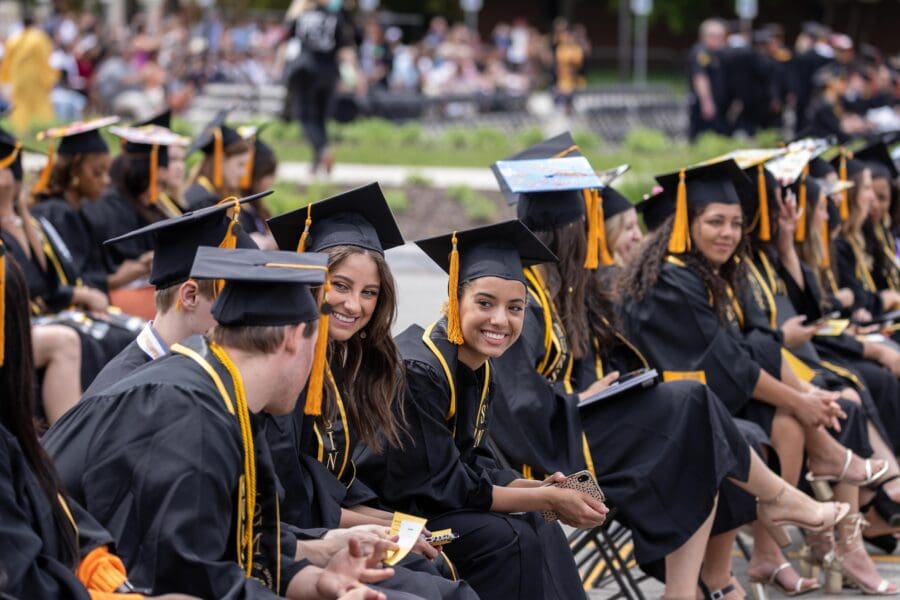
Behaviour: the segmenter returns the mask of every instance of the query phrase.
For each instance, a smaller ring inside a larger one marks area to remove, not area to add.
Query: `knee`
[[[69,327],[61,325],[51,325],[47,326],[48,332],[48,342],[54,360],[65,360],[67,361],[80,360],[81,352],[81,342],[78,333],[73,329]]]
[[[862,401],[861,397],[858,392],[854,389],[850,387],[846,387],[841,390],[840,394],[840,398],[854,404],[861,405]]]

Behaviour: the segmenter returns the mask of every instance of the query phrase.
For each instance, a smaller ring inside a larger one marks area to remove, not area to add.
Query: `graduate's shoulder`
[[[674,289],[681,290],[687,294],[706,294],[706,288],[701,277],[694,269],[690,268],[684,260],[675,256],[667,256],[661,266],[658,280],[660,284]]]

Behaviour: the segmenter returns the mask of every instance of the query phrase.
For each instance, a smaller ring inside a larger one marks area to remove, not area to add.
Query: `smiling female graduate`
[[[448,314],[426,329],[414,325],[396,338],[406,366],[407,385],[404,406],[410,440],[401,448],[389,447],[381,454],[366,450],[360,462],[360,476],[377,491],[384,505],[428,517],[431,529],[451,528],[460,537],[445,547],[460,573],[483,598],[574,598],[584,596],[571,554],[557,525],[545,523],[534,511],[556,511],[564,522],[581,528],[602,524],[608,511],[602,503],[578,491],[542,486],[540,482],[521,479],[515,471],[500,468],[488,446],[494,388],[492,360],[500,356],[520,337],[528,298],[523,267],[556,259],[520,221],[510,221],[415,242],[450,275]],[[563,479],[557,472],[552,481]]]

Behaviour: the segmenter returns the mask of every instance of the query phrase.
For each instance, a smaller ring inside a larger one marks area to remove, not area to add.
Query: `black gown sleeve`
[[[708,300],[707,291],[701,279],[688,268],[664,263],[657,283],[640,302],[632,301],[624,305],[623,323],[627,335],[652,365],[659,370],[665,379],[678,378],[680,374],[702,372],[706,382],[726,405],[732,414],[736,414],[751,398],[760,374],[760,365],[753,360],[742,345],[740,335],[729,326],[721,322]]]
[[[0,538],[3,548],[0,558],[0,568],[7,578],[5,592],[15,597],[89,600],[88,592],[80,583],[71,569],[61,562],[32,524],[33,515],[29,513],[29,498],[22,497],[22,487],[30,485],[26,478],[32,479],[31,487],[37,488],[37,481],[32,474],[17,443],[4,429],[0,435]],[[28,495],[34,500],[41,500],[43,496],[40,489],[35,489],[36,493]],[[50,506],[45,506],[44,514],[49,514]]]
[[[882,311],[882,303],[879,295],[864,288],[856,273],[857,263],[851,244],[846,240],[839,237],[834,242],[834,246],[836,258],[836,275],[839,286],[848,288],[854,293],[854,300],[853,311],[862,308],[867,310],[874,316],[880,315]]]
[[[430,366],[417,361],[406,361],[407,388],[404,401],[408,436],[404,436],[402,448],[386,447],[379,456],[367,448],[360,454],[359,473],[386,506],[429,517],[454,510],[467,509],[489,511],[492,504],[493,483],[488,472],[480,473],[464,462],[455,443],[451,423],[445,419],[450,400],[442,383],[445,376],[434,372]]]

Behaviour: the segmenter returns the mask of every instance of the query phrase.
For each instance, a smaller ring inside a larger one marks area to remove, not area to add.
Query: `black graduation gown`
[[[874,223],[870,220],[864,224],[864,232],[866,244],[866,251],[873,260],[872,276],[877,290],[889,289],[900,292],[900,262],[897,257],[894,237],[889,228],[883,223]]]
[[[528,478],[540,479],[554,472],[573,473],[587,467],[587,445],[577,407],[578,399],[571,381],[574,363],[562,325],[536,268],[530,267],[525,269],[530,297],[520,338],[500,357],[493,361],[497,386],[493,404],[497,425],[490,435],[500,453],[509,464]]]
[[[81,310],[67,311],[71,304],[75,284],[80,283],[80,278],[68,258],[69,254],[67,248],[57,245],[53,240],[60,241],[58,236],[48,236],[42,224],[47,224],[46,219],[38,219],[34,222],[45,239],[44,250],[47,268],[42,269],[36,258],[27,254],[16,238],[5,232],[0,232],[0,236],[12,257],[23,271],[28,286],[34,323],[59,324],[69,326],[78,333],[81,344],[81,385],[86,388],[105,364],[133,339],[141,323],[139,319],[117,318],[103,323]]]
[[[842,237],[838,237],[833,243],[834,252],[836,259],[836,273],[838,286],[848,288],[854,293],[854,301],[853,310],[864,308],[874,316],[879,316],[883,311],[883,305],[869,269],[865,262],[865,257],[862,249],[855,249],[853,243]]]
[[[206,177],[198,176],[196,180],[184,191],[184,201],[188,211],[192,211],[214,205],[221,200],[218,193]]]
[[[49,430],[42,441],[53,457],[68,491],[110,531],[134,584],[153,588],[155,593],[180,592],[205,597],[273,598],[284,592],[290,579],[308,563],[293,561],[297,538],[279,525],[277,483],[258,415],[250,415],[256,470],[256,495],[252,575],[248,578],[238,548],[239,533],[246,521],[242,489],[244,443],[237,417],[231,413],[211,376],[191,358],[175,351],[127,377],[104,392],[85,398]],[[234,407],[234,381],[201,336],[183,342],[217,373]]]
[[[637,561],[644,566],[660,560],[683,545],[709,516],[715,498],[731,476],[745,482],[749,474],[750,447],[725,407],[708,387],[693,381],[680,381],[629,391],[580,410],[599,484],[618,511],[618,517],[632,530]],[[590,355],[577,362],[578,387],[583,389],[613,370],[623,373],[649,366],[641,354],[623,335],[616,333],[617,343],[604,349],[594,338]],[[731,485],[729,511],[722,511],[720,531],[734,529],[755,519],[755,502],[751,496]]]
[[[407,392],[404,400],[408,432],[403,449],[387,448],[379,455],[364,448],[359,463],[359,476],[375,490],[382,502],[390,508],[428,517],[431,530],[450,528],[461,537],[443,548],[462,575],[482,598],[571,598],[584,597],[571,553],[558,525],[545,523],[537,514],[511,515],[491,512],[493,485],[507,485],[519,476],[515,471],[500,468],[487,444],[493,419],[493,388],[490,361],[475,372],[457,360],[457,348],[447,340],[445,318],[425,331],[413,325],[396,338],[407,370]]]
[[[54,197],[43,199],[32,207],[31,212],[44,225],[44,218],[53,228],[44,227],[44,234],[72,265],[73,272],[85,285],[105,291],[107,290],[107,276],[111,269],[104,256],[100,244],[103,240],[96,236],[81,212],[71,207],[63,198]]]
[[[140,347],[137,340],[133,340],[124,349],[105,365],[85,391],[83,396],[90,396],[101,392],[109,388],[152,360],[151,356]]]
[[[0,558],[0,571],[6,580],[3,591],[14,597],[88,600],[90,595],[74,574],[74,566],[69,566],[62,562],[63,551],[54,522],[53,509],[25,457],[15,436],[0,424],[0,538],[3,548]],[[99,546],[109,544],[112,540],[92,518],[74,502],[68,500],[66,504],[71,513],[79,535],[79,550],[82,557]]]

